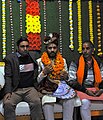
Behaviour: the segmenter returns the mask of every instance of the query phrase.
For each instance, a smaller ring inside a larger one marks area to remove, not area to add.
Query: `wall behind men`
[[[69,37],[70,32],[69,27],[69,0],[61,0],[62,4],[62,8],[61,15],[62,19],[61,23],[62,27],[61,26],[62,38],[62,55],[67,59],[68,65],[72,59],[76,59],[80,55],[77,50],[78,48],[78,30],[77,26],[78,22],[77,16],[77,0],[73,0],[73,24],[74,32],[73,30],[74,38],[74,51],[71,51],[69,48],[69,42],[70,44]],[[47,35],[52,32],[55,32],[60,33],[59,24],[59,11],[58,0],[46,0],[46,16],[47,16],[46,20],[47,28],[47,32],[46,30]],[[20,8],[19,3],[16,1],[18,0],[12,0],[12,6],[13,14],[12,12],[13,18],[14,37],[15,45],[15,51],[16,49],[16,41],[19,39],[20,35],[20,26],[19,28],[20,22],[20,16],[19,12]],[[90,0],[81,0],[82,4],[81,6],[82,12],[82,35],[83,41],[88,40],[89,40],[89,29],[88,8],[88,1]],[[101,21],[103,21],[103,1],[101,0],[93,0],[93,24],[94,40],[94,44],[96,48],[95,50],[95,54],[97,54],[97,23],[96,12],[96,8],[97,2],[100,2],[101,14]],[[6,41],[7,54],[11,53],[12,51],[11,37],[10,22],[10,17],[9,4],[8,0],[6,0],[6,33],[7,31],[6,38],[7,38]],[[43,41],[44,35],[44,15],[43,10],[44,12],[43,0],[40,0],[40,17],[42,29],[41,34],[42,41]],[[26,5],[25,0],[22,0],[23,5],[22,6],[22,13],[23,11],[22,17],[23,23],[22,21],[23,29],[23,36],[26,36],[25,29],[26,31],[25,24],[25,13]],[[0,61],[3,61],[2,56],[2,24],[0,24],[0,46]],[[42,42],[41,54],[45,49],[45,47],[43,43]],[[101,31],[103,31],[103,22],[101,22]],[[0,23],[2,23],[2,18],[1,14],[0,15]],[[0,1],[0,6],[2,5],[2,1]],[[101,40],[103,37],[103,32],[102,35]],[[1,7],[0,8],[0,13],[1,13]],[[102,39],[102,43],[103,44],[103,41]],[[102,45],[102,49],[103,48],[103,45]]]

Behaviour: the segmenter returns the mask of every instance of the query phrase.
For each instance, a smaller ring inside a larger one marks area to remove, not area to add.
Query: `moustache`
[[[30,55],[28,54],[29,52],[28,51],[24,51],[20,53],[22,57]]]

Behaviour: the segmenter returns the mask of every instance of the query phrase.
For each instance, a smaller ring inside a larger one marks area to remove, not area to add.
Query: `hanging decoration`
[[[82,23],[81,16],[82,18],[81,13],[81,0],[78,0],[77,2],[77,6],[78,12],[77,10],[78,14],[78,42],[79,46],[78,51],[80,54],[82,51]]]
[[[5,58],[6,54],[6,1],[4,0],[2,0],[2,52],[3,50],[2,54],[3,60]]]
[[[12,53],[14,53],[15,49],[14,51],[14,45],[15,47],[14,43],[15,39],[14,41],[14,33],[13,20],[13,15],[12,4],[12,0],[9,0],[9,5],[10,17],[10,27],[11,37],[11,41],[12,47],[11,45],[12,49]]]
[[[89,10],[89,28],[90,40],[93,44],[94,43],[93,40],[94,39],[93,34],[93,16],[92,11],[93,13],[92,4],[92,0],[91,0],[88,2]]]
[[[59,12],[59,29],[60,41],[60,52],[62,55],[62,1],[60,0],[58,0],[58,4]]]
[[[71,0],[69,0],[69,21],[70,35],[70,41],[69,48],[72,50],[74,50],[74,46],[73,35],[73,1]]]
[[[100,7],[100,3],[98,1],[96,6],[97,16],[97,33],[98,47],[98,56],[103,56],[102,48],[101,37],[101,14],[100,14],[101,12]]]
[[[28,39],[30,43],[30,50],[40,50],[41,48],[41,39],[40,35],[41,31],[40,16],[40,13],[39,0],[25,0],[26,2],[26,32]]]
[[[46,25],[47,27],[46,23],[47,23],[46,19],[47,21],[46,12],[46,0],[43,0],[44,13],[44,35],[45,37],[47,33],[47,29],[46,31],[47,28]]]
[[[21,1],[19,0],[20,4],[19,2],[20,8],[20,34],[22,37],[22,0]]]

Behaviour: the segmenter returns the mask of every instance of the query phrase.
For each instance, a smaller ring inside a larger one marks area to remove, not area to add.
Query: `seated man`
[[[42,55],[37,61],[39,66],[39,72],[38,79],[37,79],[40,84],[40,86],[39,91],[43,93],[44,95],[42,99],[42,100],[46,102],[43,103],[43,108],[45,119],[46,120],[54,120],[54,103],[56,102],[62,104],[63,108],[63,120],[73,120],[73,116],[74,102],[74,98],[76,95],[75,91],[66,84],[66,80],[68,80],[68,73],[66,61],[62,56],[59,51],[58,48],[58,43],[59,35],[56,33],[52,33],[44,39],[44,43],[46,46],[46,50]]]
[[[5,78],[4,93],[5,93],[3,101],[4,105],[4,116],[5,120],[16,120],[15,109],[18,103],[22,101],[24,101],[28,103],[30,108],[31,118],[31,120],[41,120],[41,116],[42,114],[40,98],[39,99],[38,93],[36,89],[37,79],[36,81],[38,70],[38,66],[35,59],[37,54],[35,51],[29,51],[29,42],[27,38],[23,37],[22,37],[17,41],[17,46],[18,48],[17,52],[7,55],[4,61],[5,61]]]
[[[82,50],[82,54],[79,59],[77,63],[73,61],[74,62],[71,62],[69,69],[69,85],[70,85],[75,89],[83,92],[77,92],[79,97],[81,98],[82,102],[82,107],[81,105],[80,109],[82,120],[91,120],[91,114],[90,107],[91,103],[90,100],[96,100],[98,99],[103,100],[103,96],[101,96],[100,95],[103,93],[103,86],[102,77],[101,73],[103,74],[103,73],[100,68],[95,57],[91,54],[94,53],[94,48],[93,44],[89,41],[85,41],[83,44]],[[99,96],[101,97],[95,97],[98,96]],[[103,70],[103,68],[101,69]]]

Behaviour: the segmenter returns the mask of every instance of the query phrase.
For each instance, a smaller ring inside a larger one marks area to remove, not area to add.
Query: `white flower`
[[[52,38],[53,36],[52,32],[51,34],[50,32],[49,37]]]

